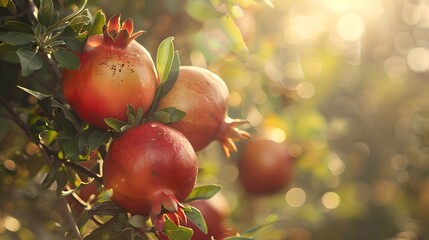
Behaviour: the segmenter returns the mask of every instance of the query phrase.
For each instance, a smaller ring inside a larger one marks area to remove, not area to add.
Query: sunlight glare
[[[355,41],[360,40],[362,36],[365,31],[365,26],[364,22],[360,16],[356,14],[352,13],[346,13],[348,14],[343,14],[339,19],[337,23],[337,31],[338,33],[341,37],[342,38],[347,41]]]

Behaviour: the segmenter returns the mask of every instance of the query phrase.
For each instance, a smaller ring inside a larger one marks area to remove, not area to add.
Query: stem
[[[66,210],[67,214],[66,215],[66,219],[68,220],[74,234],[77,238],[79,240],[83,240],[83,239],[82,235],[81,235],[78,227],[72,213],[70,206],[65,198],[63,198],[62,197],[61,202]]]

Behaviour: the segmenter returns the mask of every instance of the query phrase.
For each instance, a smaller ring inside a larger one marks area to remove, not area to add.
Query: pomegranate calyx
[[[222,144],[222,147],[227,158],[229,158],[231,152],[237,152],[237,148],[234,142],[239,141],[243,139],[247,139],[251,137],[251,134],[246,131],[237,128],[240,126],[244,124],[249,123],[248,120],[242,119],[231,119],[230,117],[226,117],[217,137],[218,141]]]
[[[130,42],[144,33],[143,29],[134,33],[133,32],[133,21],[129,18],[124,21],[121,26],[120,19],[120,13],[111,17],[106,25],[103,26],[103,36],[106,43],[115,47],[124,49],[128,46]]]
[[[168,191],[160,191],[154,195],[154,199],[152,201],[152,206],[150,214],[151,219],[155,227],[156,231],[161,232],[164,230],[165,224],[165,216],[171,220],[175,225],[179,226],[181,221],[186,224],[187,220],[186,216],[183,209],[184,207],[176,198],[172,192]]]

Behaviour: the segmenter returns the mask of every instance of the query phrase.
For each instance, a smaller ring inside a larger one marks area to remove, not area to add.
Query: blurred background
[[[247,130],[253,134],[289,144],[290,154],[296,157],[293,182],[281,192],[268,196],[251,196],[245,193],[238,182],[237,153],[227,160],[222,154],[220,144],[214,143],[198,154],[201,171],[198,184],[218,183],[223,185],[223,194],[231,211],[228,221],[238,232],[275,219],[285,220],[262,229],[255,234],[256,239],[321,240],[429,239],[429,85],[428,81],[429,59],[429,0],[223,0],[152,0],[90,0],[88,6],[93,13],[102,8],[108,18],[117,12],[134,20],[136,29],[144,29],[147,33],[138,39],[155,57],[159,42],[172,35],[183,65],[193,65],[205,67],[221,76],[230,89],[229,115],[234,118],[247,118],[250,122]],[[54,239],[62,234],[57,223],[61,221],[60,211],[50,211],[56,202],[54,193],[41,191],[37,183],[41,162],[37,148],[17,134],[17,130],[6,118],[0,118],[0,218],[0,239]]]

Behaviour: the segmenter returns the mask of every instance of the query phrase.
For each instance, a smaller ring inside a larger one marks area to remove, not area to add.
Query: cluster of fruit
[[[82,67],[78,69],[65,69],[62,74],[63,92],[70,106],[82,120],[96,127],[111,130],[105,119],[113,118],[123,122],[128,122],[127,106],[143,110],[139,113],[149,119],[116,135],[110,145],[103,163],[103,183],[105,188],[114,191],[110,199],[128,212],[150,217],[157,231],[162,232],[167,218],[175,223],[186,222],[183,202],[195,186],[198,171],[196,152],[204,148],[213,141],[218,140],[228,157],[231,151],[237,151],[234,141],[251,137],[248,133],[237,128],[246,120],[233,120],[227,116],[228,98],[229,93],[226,85],[220,77],[204,68],[189,66],[181,66],[174,85],[168,93],[157,102],[154,102],[160,82],[155,64],[147,50],[134,39],[144,32],[140,31],[133,33],[133,22],[129,18],[121,24],[119,15],[112,17],[103,29],[103,34],[91,36],[88,40],[84,52],[78,56]],[[245,189],[250,193],[260,194],[271,193],[280,189],[290,181],[290,158],[284,146],[269,140],[251,140],[244,146],[239,163],[240,179]],[[167,124],[150,120],[155,111],[173,107],[187,113],[178,121]],[[223,237],[212,232],[215,227],[208,225],[209,234],[217,239]],[[214,210],[199,203],[195,203],[205,216],[204,209]]]

